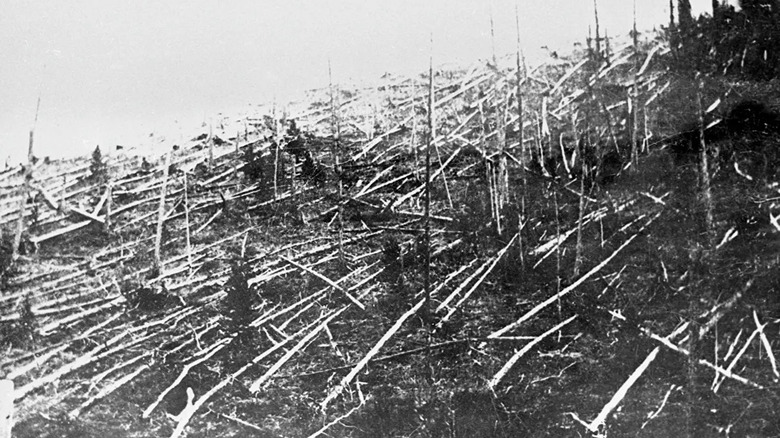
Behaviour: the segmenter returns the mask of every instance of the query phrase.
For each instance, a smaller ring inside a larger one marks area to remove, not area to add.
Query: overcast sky
[[[152,132],[190,137],[192,122],[207,120],[218,112],[239,114],[253,104],[273,101],[283,102],[300,90],[327,85],[327,62],[331,61],[335,81],[372,80],[387,72],[410,74],[427,69],[431,33],[434,40],[434,64],[469,63],[491,57],[489,17],[492,10],[495,23],[496,49],[499,55],[515,51],[515,4],[519,4],[522,47],[531,57],[544,45],[565,54],[575,41],[584,41],[593,18],[593,0],[243,0],[144,0],[124,1],[102,0],[5,0],[0,18],[0,52],[4,57],[0,72],[0,159],[18,160],[26,155],[27,138],[35,116],[36,100],[41,97],[35,144],[36,155],[71,156],[88,152],[98,144],[106,149],[118,144],[132,144]],[[598,0],[601,25],[612,35],[627,35],[632,23],[632,2],[628,0]],[[636,0],[639,28],[649,29],[668,20],[668,0]],[[707,11],[711,0],[692,0],[695,12]],[[181,133],[172,134],[176,122]]]

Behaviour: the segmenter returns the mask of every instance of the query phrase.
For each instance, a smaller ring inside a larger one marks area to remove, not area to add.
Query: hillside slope
[[[387,78],[379,88],[313,91],[308,109],[292,115],[247,120],[252,128],[222,143],[201,135],[162,158],[124,157],[96,167],[89,159],[36,165],[25,186],[25,170],[16,169],[0,174],[4,260],[23,204],[25,223],[21,258],[4,273],[0,306],[3,342],[2,375],[16,383],[14,437],[178,436],[400,436],[578,436],[599,431],[617,436],[676,436],[684,429],[696,436],[775,436],[780,434],[775,347],[778,342],[778,178],[773,148],[780,136],[771,129],[704,139],[710,142],[713,208],[702,202],[695,146],[699,112],[721,99],[705,123],[726,117],[738,101],[761,98],[771,113],[780,96],[776,84],[731,83],[709,77],[699,100],[695,80],[668,69],[668,52],[662,41],[649,41],[638,54],[626,46],[601,65],[580,54],[552,61],[522,74],[487,64],[433,75],[433,111],[431,218],[426,227],[425,202],[428,78]],[[160,212],[161,267],[154,262]],[[638,161],[631,163],[631,135],[637,136]]]

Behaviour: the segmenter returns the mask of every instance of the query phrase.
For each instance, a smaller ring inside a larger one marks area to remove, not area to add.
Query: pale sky
[[[385,72],[409,74],[427,70],[431,33],[434,40],[434,64],[457,63],[467,65],[492,55],[489,18],[492,9],[495,24],[496,50],[499,55],[515,52],[515,4],[519,5],[522,47],[531,57],[543,44],[563,54],[571,50],[573,41],[584,41],[593,18],[593,0],[242,0],[143,0],[125,1],[103,0],[5,0],[0,18],[0,51],[4,56],[0,76],[0,168],[9,154],[14,162],[26,156],[27,138],[35,117],[36,99],[41,96],[35,143],[36,155],[58,157],[89,153],[98,143],[105,151],[117,144],[131,145],[153,132],[188,138],[195,134],[191,123],[205,121],[217,113],[236,114],[247,111],[250,104],[282,102],[305,89],[327,85],[330,58],[335,82],[374,80]],[[627,34],[632,24],[632,2],[628,0],[598,0],[601,26],[612,36]],[[668,22],[668,0],[636,0],[640,30]],[[695,13],[709,10],[711,0],[692,0]],[[179,135],[171,133],[178,122]]]

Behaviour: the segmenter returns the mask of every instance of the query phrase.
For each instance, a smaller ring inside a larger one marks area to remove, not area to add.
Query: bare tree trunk
[[[579,275],[582,264],[583,245],[582,240],[582,227],[585,205],[585,180],[588,176],[588,170],[586,164],[582,158],[582,151],[580,145],[583,144],[581,140],[582,136],[580,135],[580,139],[576,143],[577,156],[580,157],[580,187],[578,211],[577,236],[575,254],[575,259],[573,273],[573,277],[579,277]],[[587,125],[586,127],[586,136],[587,134]]]
[[[506,171],[507,161],[505,153],[506,143],[506,126],[505,121],[508,102],[503,105],[498,105],[498,100],[502,98],[503,91],[502,74],[496,81],[494,86],[496,103],[494,107],[497,133],[498,165],[496,177],[497,213],[497,221],[500,221],[500,216],[503,204],[506,202],[506,197],[508,193],[508,175]],[[496,56],[494,24],[492,9],[491,6],[490,15],[490,26],[493,64],[497,70],[499,69]]]
[[[296,193],[296,187],[297,165],[296,159],[294,156],[290,156],[290,165],[291,169],[290,180],[291,192],[294,196]],[[283,116],[284,121],[283,125],[286,124],[286,119],[287,115],[286,112]]]
[[[240,156],[240,143],[239,145],[240,137],[240,130],[237,129],[237,131],[235,141],[235,152],[234,150],[235,157],[233,161],[234,163],[234,178],[238,179],[238,163]]]
[[[589,56],[591,60],[595,59],[593,48],[592,28],[590,24],[588,27],[588,36],[586,40],[587,47]]]
[[[107,184],[106,212],[104,225],[104,229],[106,233],[110,233],[111,228],[112,202],[113,183],[109,176],[109,180]]]
[[[516,92],[518,123],[518,139],[520,150],[520,169],[522,184],[520,203],[520,211],[518,217],[518,245],[521,268],[524,268],[524,252],[523,231],[526,213],[527,176],[525,167],[528,159],[524,135],[524,115],[522,86],[524,82],[524,76],[521,69],[520,27],[519,22],[519,9],[517,3],[515,5],[516,31],[517,36],[516,47],[516,77],[517,85]]]
[[[492,180],[494,217],[496,224],[498,234],[501,235],[501,215],[508,191],[508,175],[506,171],[507,164],[505,152],[506,144],[505,120],[506,104],[499,104],[502,95],[501,88],[497,83],[494,89],[494,93],[496,102],[494,106],[494,114],[496,126],[496,151],[498,155],[495,166],[491,166],[492,170],[491,174]]]
[[[548,146],[548,150],[547,152],[549,157],[554,157],[553,149],[548,121],[548,105],[549,97],[546,93],[542,98],[541,111],[540,141]],[[550,169],[546,168],[545,162],[543,154],[540,154],[540,164],[542,168],[542,171],[545,176],[553,176],[555,169],[552,169],[552,174],[550,173]],[[541,151],[544,148],[540,148]]]
[[[430,272],[431,252],[430,248],[431,242],[430,218],[431,196],[431,148],[435,132],[433,112],[433,108],[434,95],[432,55],[433,38],[431,35],[431,52],[429,60],[429,74],[427,123],[428,127],[426,141],[426,161],[425,176],[426,180],[425,197],[425,223],[424,227],[425,239],[425,255],[424,278],[425,301],[424,310],[426,318],[430,315]]]
[[[697,95],[699,118],[700,159],[700,179],[705,211],[705,223],[710,245],[715,236],[714,223],[714,205],[711,190],[711,182],[709,169],[707,145],[705,138],[705,125],[703,103],[702,104],[703,96],[704,82],[703,78],[699,78],[698,90]]]
[[[695,429],[695,415],[694,410],[697,404],[696,395],[696,369],[697,339],[698,334],[695,328],[699,325],[695,323],[696,307],[694,303],[697,300],[692,297],[689,300],[689,317],[694,323],[690,325],[689,332],[688,351],[686,367],[686,401],[684,409],[685,419],[685,437],[692,438],[696,436]]]
[[[524,138],[524,115],[522,86],[524,82],[524,76],[521,67],[520,31],[518,9],[516,4],[515,12],[516,18],[517,43],[516,52],[516,75],[517,87],[516,92],[518,123],[518,138],[520,150],[521,173],[522,173],[524,184],[523,190],[525,190],[525,166],[527,158],[527,153]]]
[[[185,228],[186,246],[188,265],[189,268],[192,269],[192,258],[191,243],[190,224],[189,211],[188,188],[188,181],[187,174],[185,171],[184,176],[184,198],[185,220]]]
[[[696,359],[698,355],[699,339],[699,327],[697,315],[701,313],[701,298],[698,293],[704,292],[697,289],[697,296],[689,296],[688,301],[688,318],[690,322],[688,330],[688,337],[687,348],[689,352],[687,356],[686,371],[686,401],[684,410],[685,418],[685,436],[689,438],[696,437],[696,407],[699,401],[697,384],[696,367]],[[690,250],[689,256],[692,264],[687,272],[691,273],[687,281],[689,285],[697,284],[701,281],[701,277],[705,271],[703,258],[704,254],[696,248]]]
[[[633,102],[632,109],[633,120],[631,124],[631,172],[634,173],[638,172],[638,156],[639,152],[638,143],[639,117],[639,94],[638,87],[639,75],[638,75],[640,66],[639,64],[638,37],[636,19],[636,0],[633,1],[633,38],[634,60],[635,73],[631,99],[629,99]]]
[[[213,170],[214,161],[213,148],[214,144],[212,126],[211,122],[209,123],[208,146],[208,171],[210,174]]]
[[[648,146],[649,138],[650,138],[649,119],[646,102],[642,107],[643,119],[643,129],[642,144],[641,153],[647,154],[649,150]]]
[[[601,61],[601,38],[600,33],[599,18],[597,0],[594,0],[593,4],[594,4],[595,29],[596,57],[596,61],[599,62]]]
[[[498,68],[497,61],[495,45],[494,21],[493,19],[492,2],[491,4],[489,16],[490,20],[491,47],[492,51],[492,59],[494,67]]]
[[[506,97],[501,111],[497,111],[499,118],[497,126],[498,132],[499,151],[498,166],[499,210],[503,210],[503,206],[508,202],[509,188],[509,177],[507,161],[508,146],[507,133],[507,126],[506,122],[509,105],[509,96]]]
[[[499,184],[499,175],[497,166],[490,165],[489,168],[489,175],[491,191],[491,204],[496,227],[496,231],[499,236],[502,234],[502,228],[500,204]]]
[[[547,177],[551,176],[547,170],[545,166],[544,140],[544,136],[541,122],[539,116],[538,118],[535,113],[534,118],[535,134],[534,143],[537,150],[538,155],[537,160],[543,175],[547,176]]]
[[[675,61],[679,60],[678,59],[677,34],[677,30],[675,25],[674,14],[674,0],[669,0],[669,24],[668,26],[670,47]]]
[[[275,147],[274,148],[274,173],[273,178],[274,200],[278,199],[278,184],[279,162],[279,155],[281,144],[281,138],[280,133],[279,124],[274,115],[274,139],[273,143]]]
[[[419,154],[416,135],[417,131],[416,103],[417,86],[416,82],[413,81],[412,86],[412,98],[411,109],[412,127],[411,138],[410,142],[414,153],[414,158],[415,162],[414,169],[415,177],[418,181],[420,180],[419,161]],[[419,204],[416,205],[419,207]]]
[[[155,241],[154,256],[154,268],[156,272],[156,276],[162,275],[162,269],[161,250],[163,226],[165,215],[165,202],[168,178],[169,172],[169,168],[173,151],[169,151],[166,155],[165,165],[163,171],[163,179],[158,210],[158,217]]]
[[[12,250],[12,261],[16,261],[19,256],[22,234],[24,230],[24,218],[28,189],[27,183],[25,181],[20,189],[21,195],[19,203],[19,214],[16,231],[14,235],[14,238]]]
[[[479,144],[482,149],[483,162],[485,175],[485,182],[487,187],[486,200],[490,208],[491,216],[491,221],[496,219],[494,202],[495,198],[494,193],[492,164],[489,159],[490,152],[487,140],[487,120],[484,109],[484,102],[480,101],[478,109],[480,118],[480,129]]]
[[[16,261],[19,256],[22,234],[24,230],[24,218],[29,189],[29,183],[32,177],[32,170],[34,158],[33,155],[34,133],[34,129],[31,129],[29,134],[28,155],[28,163],[24,173],[24,179],[21,191],[21,197],[19,207],[19,215],[16,232],[14,238],[12,253],[12,261]],[[36,112],[36,121],[37,119],[37,110]]]
[[[339,258],[341,265],[345,267],[345,257],[343,245],[343,233],[344,229],[343,218],[343,179],[342,170],[340,166],[340,121],[332,79],[331,65],[329,59],[328,66],[331,113],[331,124],[333,139],[331,150],[334,166],[334,172],[336,176],[338,185],[338,211],[339,225],[338,236]]]

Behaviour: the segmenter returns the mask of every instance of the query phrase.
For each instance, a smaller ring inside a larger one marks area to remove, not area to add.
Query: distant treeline
[[[768,80],[780,75],[780,2],[776,0],[740,0],[741,11],[736,11],[733,6],[722,4],[717,0],[713,0],[713,8],[712,15],[702,15],[696,20],[691,16],[689,0],[678,0],[678,23],[670,23],[669,29],[678,67],[697,70],[704,73],[737,77],[756,80]]]

